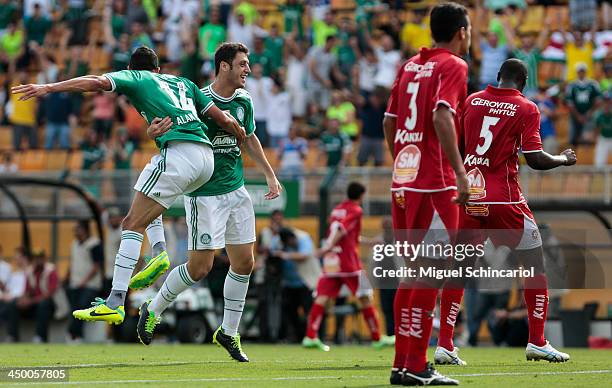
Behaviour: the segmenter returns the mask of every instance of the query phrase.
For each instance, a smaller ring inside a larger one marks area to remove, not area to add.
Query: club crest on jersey
[[[245,113],[244,109],[240,106],[236,108],[236,115],[237,119],[241,122],[243,122],[245,114]]]
[[[467,177],[469,185],[469,200],[477,200],[482,199],[486,197],[486,182],[484,177],[479,168],[474,168],[468,172]]]
[[[420,166],[421,157],[421,153],[418,147],[413,144],[409,144],[401,150],[395,158],[393,174],[393,182],[400,184],[412,182],[416,180]]]
[[[489,167],[490,165],[489,158],[481,156],[477,156],[473,154],[467,154],[464,163],[464,165],[469,166],[481,165]]]

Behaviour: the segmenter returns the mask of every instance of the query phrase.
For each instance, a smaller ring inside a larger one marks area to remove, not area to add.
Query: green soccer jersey
[[[122,70],[117,72],[108,73],[103,75],[111,81],[113,91],[126,95],[133,105],[148,123],[154,118],[170,117],[174,124],[167,133],[155,139],[156,145],[161,149],[165,147],[169,141],[198,142],[211,145],[210,141],[206,134],[207,127],[200,119],[198,114],[202,115],[214,105],[213,101],[201,92],[193,82],[182,77],[145,71]]]
[[[214,153],[214,171],[210,180],[198,189],[188,194],[188,196],[212,196],[225,194],[238,189],[244,185],[243,166],[241,151],[237,143],[235,136],[226,132],[208,118],[203,118],[208,128],[207,133],[212,142]],[[205,95],[211,99],[222,110],[231,114],[246,131],[247,136],[251,136],[255,130],[254,112],[252,99],[246,90],[238,88],[230,98],[224,98],[215,93],[210,85],[202,89]]]

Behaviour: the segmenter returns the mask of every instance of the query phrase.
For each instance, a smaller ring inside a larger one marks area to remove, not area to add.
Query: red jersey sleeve
[[[542,151],[542,143],[540,135],[540,113],[534,105],[533,108],[526,118],[526,120],[521,137],[521,148],[523,153],[536,152]]]
[[[434,112],[440,104],[447,106],[454,115],[465,98],[467,93],[467,80],[468,68],[466,62],[458,58],[454,58],[444,63],[438,74],[439,78],[439,83],[437,92],[434,97]]]
[[[352,210],[348,213],[346,217],[339,221],[343,228],[347,234],[354,230],[354,229],[358,227],[362,212],[359,208],[359,210]]]
[[[394,118],[398,116],[398,107],[399,89],[399,85],[401,81],[402,76],[405,72],[403,70],[405,66],[403,63],[402,65],[397,71],[395,80],[392,87],[386,111],[385,116],[393,117]]]

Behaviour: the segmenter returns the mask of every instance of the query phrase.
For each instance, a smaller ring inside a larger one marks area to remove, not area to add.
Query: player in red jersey
[[[458,147],[456,131],[460,112],[467,93],[467,63],[459,56],[467,54],[470,45],[471,29],[468,13],[463,6],[453,3],[438,4],[431,10],[430,27],[435,45],[433,49],[424,48],[401,67],[394,83],[384,121],[385,137],[394,160],[392,191],[392,210],[394,229],[408,234],[399,238],[414,244],[423,241],[439,241],[441,232],[443,241],[450,242],[457,227],[459,209],[457,205],[466,202],[468,195],[468,181]],[[390,380],[391,384],[418,385],[457,385],[458,381],[439,375],[425,357],[433,322],[432,317],[440,284],[429,279],[415,279],[414,283],[400,285],[395,298],[396,351]],[[447,322],[450,314],[461,300],[463,289],[457,288],[443,290],[441,307],[442,321]],[[451,340],[447,338],[448,353],[460,363]],[[429,263],[427,259],[419,258],[417,264]],[[450,331],[441,326],[441,337]]]
[[[506,246],[516,251],[515,255],[525,268],[535,267],[535,277],[525,278],[524,297],[528,312],[529,332],[529,342],[526,349],[527,360],[547,360],[553,362],[564,362],[570,359],[568,355],[553,348],[543,336],[548,304],[547,280],[544,270],[542,243],[537,225],[521,191],[518,180],[518,150],[521,149],[529,166],[537,170],[546,170],[562,166],[569,166],[576,163],[576,155],[570,148],[555,157],[543,151],[539,132],[540,124],[540,114],[536,105],[521,94],[527,79],[527,67],[519,59],[509,59],[503,63],[498,75],[499,87],[489,86],[483,91],[471,95],[466,101],[462,121],[464,152],[464,164],[467,170],[470,184],[470,198],[459,216],[460,243],[482,244],[489,237],[495,246]]]
[[[351,182],[347,190],[347,199],[335,207],[331,213],[328,235],[323,247],[317,253],[319,257],[323,257],[323,273],[318,283],[316,291],[316,297],[308,317],[307,330],[306,336],[302,343],[304,347],[313,348],[329,351],[329,346],[322,343],[318,336],[319,327],[325,312],[325,306],[329,299],[336,299],[344,283],[354,296],[357,291],[362,268],[358,252],[362,214],[361,202],[366,189],[361,183]],[[360,298],[362,303],[361,310],[372,335],[372,340],[376,343],[380,342],[380,331],[378,319],[370,298],[365,304],[364,298]]]

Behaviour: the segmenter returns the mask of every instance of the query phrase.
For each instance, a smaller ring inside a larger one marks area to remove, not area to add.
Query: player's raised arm
[[[88,75],[79,77],[59,82],[47,84],[33,84],[19,85],[11,88],[11,93],[16,94],[23,94],[19,98],[19,100],[27,100],[36,97],[42,97],[50,93],[59,92],[85,92],[108,91],[112,90],[112,86],[111,82],[107,77],[95,75]]]
[[[238,144],[242,144],[246,137],[246,133],[244,128],[240,126],[238,122],[230,115],[223,112],[217,106],[213,104],[203,113],[209,117],[213,120],[222,128],[236,137]]]
[[[558,155],[552,155],[542,150],[535,152],[525,152],[524,154],[527,164],[532,168],[536,170],[547,170],[562,166],[570,166],[575,164],[577,160],[575,152],[571,149],[566,149]]]

